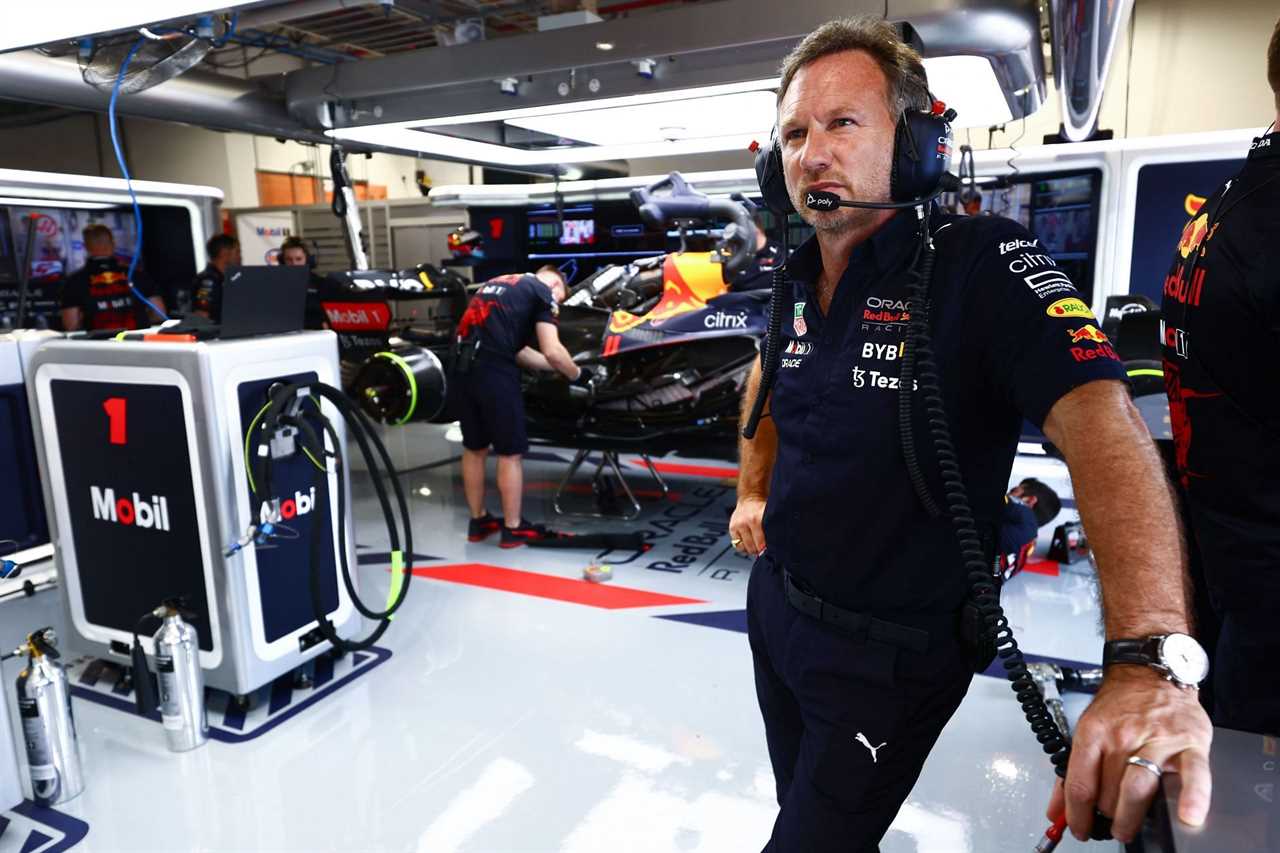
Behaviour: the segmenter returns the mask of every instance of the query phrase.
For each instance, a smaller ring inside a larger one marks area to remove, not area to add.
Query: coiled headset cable
[[[948,423],[929,324],[931,287],[936,254],[930,230],[930,212],[927,207],[921,216],[921,243],[907,283],[911,308],[899,385],[899,425],[902,448],[914,490],[931,517],[940,517],[944,512],[928,488],[915,447],[913,403],[917,394],[923,403],[944,492],[947,514],[958,544],[969,587],[966,607],[976,608],[987,660],[998,657],[1031,730],[1049,758],[1058,777],[1065,780],[1071,748],[1068,736],[1059,728],[1031,674],[1002,607],[997,582],[987,561],[960,467],[959,457]],[[1111,839],[1109,818],[1096,811],[1091,837],[1095,840]]]

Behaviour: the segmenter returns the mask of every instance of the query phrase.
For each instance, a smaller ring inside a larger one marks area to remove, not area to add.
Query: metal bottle
[[[203,674],[199,660],[198,636],[195,629],[183,619],[177,607],[167,604],[155,613],[162,618],[162,625],[154,637],[155,659],[159,692],[159,709],[169,749],[176,752],[188,751],[206,743],[208,738],[207,712],[205,707]]]
[[[27,666],[19,675],[16,682],[19,713],[30,767],[33,800],[39,806],[53,806],[72,800],[83,791],[84,782],[66,672],[56,660],[59,656],[53,645],[56,639],[52,628],[45,628],[30,635],[18,652],[28,654]]]

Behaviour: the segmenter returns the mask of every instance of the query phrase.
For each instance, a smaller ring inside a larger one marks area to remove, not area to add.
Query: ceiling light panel
[[[4,0],[3,25],[0,29],[0,52],[21,48],[68,40],[243,6],[257,0],[131,0],[113,3],[100,0],[45,0],[35,3]]]
[[[989,60],[983,57],[955,55],[923,59],[933,95],[957,111],[957,119],[952,125],[957,128],[984,127],[1008,123],[1012,118],[1007,101]]]
[[[506,124],[564,139],[597,146],[705,139],[741,135],[767,136],[775,120],[775,95],[769,91],[757,91],[660,103],[643,104],[512,119],[507,119]]]

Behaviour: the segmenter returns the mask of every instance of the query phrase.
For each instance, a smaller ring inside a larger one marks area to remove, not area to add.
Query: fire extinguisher
[[[18,706],[29,765],[33,801],[39,806],[53,806],[72,800],[83,791],[84,781],[66,671],[57,661],[56,636],[52,628],[42,628],[28,636],[26,641],[6,657],[28,655],[27,665],[20,673],[16,682]]]
[[[208,727],[204,696],[203,674],[199,660],[199,640],[197,631],[190,623],[195,614],[185,609],[185,602],[181,598],[168,599],[159,607],[143,616],[135,627],[132,660],[135,701],[138,713],[146,715],[158,708],[169,749],[175,752],[189,751],[203,745],[208,740]],[[158,698],[153,687],[145,653],[139,639],[137,628],[150,618],[160,619],[161,625],[153,638]]]

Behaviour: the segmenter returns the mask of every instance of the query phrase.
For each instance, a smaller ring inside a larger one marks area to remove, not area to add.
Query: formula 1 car
[[[605,377],[590,394],[579,393],[558,377],[526,375],[524,386],[529,436],[536,441],[567,446],[589,445],[657,454],[676,449],[723,457],[734,452],[742,389],[766,331],[769,277],[757,257],[757,233],[748,202],[714,199],[692,190],[677,173],[631,195],[647,225],[658,226],[671,221],[726,219],[730,222],[712,251],[676,253],[603,268],[576,286],[559,310],[559,337],[576,361],[600,366]],[[413,385],[436,387],[430,346],[397,348],[395,358],[376,354],[357,375],[353,392],[373,417],[388,423],[449,419],[446,405],[432,411],[409,406]]]

